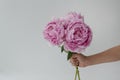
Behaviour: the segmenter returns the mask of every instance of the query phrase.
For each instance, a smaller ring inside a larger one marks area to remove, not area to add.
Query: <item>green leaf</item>
[[[65,51],[64,50],[64,46],[61,47],[61,52]]]
[[[72,56],[73,53],[69,51],[67,56],[67,60],[69,60]]]

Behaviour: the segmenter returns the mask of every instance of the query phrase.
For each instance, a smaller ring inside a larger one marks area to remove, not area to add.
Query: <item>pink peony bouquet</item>
[[[90,44],[92,39],[92,32],[90,28],[84,21],[84,17],[79,14],[75,12],[71,12],[66,15],[66,16],[55,19],[54,19],[47,24],[43,32],[44,38],[49,41],[52,45],[59,46],[60,46],[61,50],[62,53],[63,51],[67,53],[68,53],[67,58],[68,61],[72,56],[72,54],[76,53],[80,53],[86,49]],[[76,69],[75,80],[76,80],[77,75],[78,75],[78,79],[80,80],[80,77],[78,67],[76,67]]]

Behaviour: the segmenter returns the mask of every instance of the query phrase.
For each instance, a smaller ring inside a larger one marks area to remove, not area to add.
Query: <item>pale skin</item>
[[[70,61],[73,66],[85,67],[98,64],[111,62],[120,61],[120,45],[118,46],[116,46],[104,51],[93,55],[87,56],[86,56],[82,54],[73,54],[70,60]]]

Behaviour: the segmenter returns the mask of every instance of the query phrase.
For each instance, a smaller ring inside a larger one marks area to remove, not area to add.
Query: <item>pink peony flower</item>
[[[78,53],[82,51],[87,47],[89,46],[92,39],[92,32],[89,26],[84,23],[84,17],[79,14],[75,12],[71,12],[69,13],[64,17],[60,17],[62,18],[55,19],[47,24],[47,25],[43,33],[44,33],[44,38],[48,40],[51,44],[59,46],[62,44],[63,45],[65,50],[67,51],[76,52]]]
[[[89,29],[89,25],[88,27],[85,23],[78,19],[79,20],[75,20],[71,22],[70,22],[67,29],[66,40],[64,44],[64,49],[68,51],[75,52],[79,53],[80,52],[86,48],[88,46],[89,46],[90,43],[92,39],[92,33],[90,27]]]
[[[43,33],[45,39],[47,39],[51,44],[56,45],[61,45],[63,42],[65,33],[64,26],[64,22],[63,21],[59,19],[56,19],[54,20],[47,24],[47,25]]]
[[[69,13],[65,16],[65,19],[69,21],[70,22],[75,20],[79,20],[78,19],[82,22],[84,22],[84,18],[85,17],[81,16],[82,15],[75,12],[71,12]]]

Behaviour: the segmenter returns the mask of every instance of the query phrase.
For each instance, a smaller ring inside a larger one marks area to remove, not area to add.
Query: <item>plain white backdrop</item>
[[[120,0],[0,0],[0,80],[73,80],[74,76],[75,69],[74,68],[66,59],[66,54],[60,52],[60,50],[58,47],[50,46],[44,38],[42,33],[46,24],[53,18],[51,17],[58,17],[66,15],[69,12],[74,11],[80,13],[84,16],[85,22],[92,28],[93,34],[93,40],[90,46],[91,47],[88,47],[84,53],[85,55],[89,55],[96,54],[112,47],[120,44]],[[120,80],[120,61],[116,62],[96,65],[84,68],[79,68],[81,77],[81,80]]]

